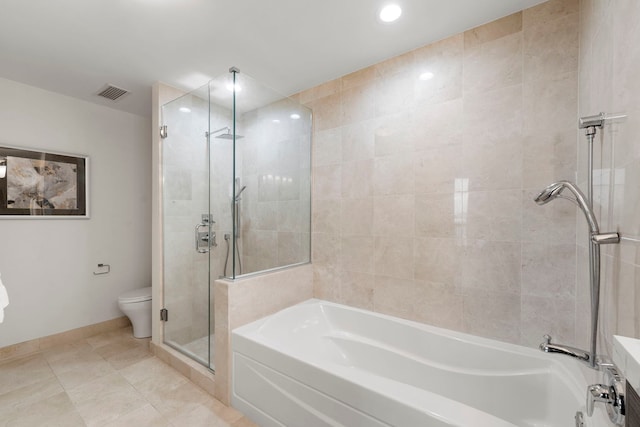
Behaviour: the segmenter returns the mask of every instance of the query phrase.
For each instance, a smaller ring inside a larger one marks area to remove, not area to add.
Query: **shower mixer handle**
[[[589,418],[593,415],[595,403],[597,402],[604,403],[608,415],[611,422],[617,426],[623,426],[626,412],[624,384],[622,379],[614,367],[610,367],[605,370],[605,384],[595,384],[588,386],[586,397],[586,411]]]
[[[217,247],[216,236],[216,232],[211,230],[211,226],[216,223],[211,218],[211,214],[202,214],[202,223],[195,225],[195,246],[196,252],[201,253],[208,253],[211,247]],[[200,230],[206,226],[206,231],[202,231]]]

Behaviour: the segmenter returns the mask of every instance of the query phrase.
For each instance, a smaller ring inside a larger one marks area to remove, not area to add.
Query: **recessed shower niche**
[[[229,73],[212,80],[206,85],[163,105],[161,134],[163,265],[164,343],[214,370],[214,347],[213,282],[221,277],[233,278],[310,262],[310,168],[312,119],[311,110],[265,86],[232,67]]]

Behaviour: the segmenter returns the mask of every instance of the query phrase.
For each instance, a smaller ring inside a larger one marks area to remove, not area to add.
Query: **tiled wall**
[[[241,215],[240,242],[244,274],[309,261],[310,235],[310,146],[311,112],[291,99],[285,98],[242,114],[241,119],[246,137],[237,141],[238,155],[241,159],[237,164],[237,175],[241,176],[240,187],[247,186],[241,195],[240,206]],[[297,120],[290,117],[294,113],[298,114]]]
[[[299,100],[314,109],[313,196],[313,259],[315,296],[469,333],[527,345],[537,345],[545,332],[564,344],[576,341],[576,211],[570,203],[554,203],[540,208],[531,199],[548,183],[562,179],[575,180],[577,131],[579,0],[552,0],[541,5],[391,59],[301,93]],[[418,79],[423,72],[434,73],[430,80]]]
[[[640,38],[638,19],[640,15],[640,2],[633,0],[583,0],[581,4],[580,25],[580,96],[579,111],[582,116],[601,112],[626,115],[625,119],[608,123],[603,130],[599,130],[595,143],[595,165],[594,194],[596,213],[603,231],[619,231],[623,236],[640,237],[640,106],[640,48],[637,43]],[[640,338],[640,270],[639,243],[624,241],[620,244],[603,248],[600,330],[599,343],[601,352],[610,354],[613,334]],[[584,221],[578,218],[578,299],[581,306],[589,307],[587,264],[588,260]],[[578,172],[581,187],[586,189],[587,157],[587,141],[582,135],[579,140]],[[588,321],[589,310],[582,310],[578,319],[581,324]],[[588,343],[588,335],[578,337],[580,344]]]

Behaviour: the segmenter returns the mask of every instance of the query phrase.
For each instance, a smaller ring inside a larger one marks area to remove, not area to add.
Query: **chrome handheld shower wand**
[[[543,205],[559,198],[569,200],[578,206],[585,216],[589,227],[589,261],[591,304],[591,340],[589,352],[568,346],[551,343],[551,336],[545,335],[545,340],[540,346],[540,350],[551,353],[559,353],[568,355],[588,364],[592,369],[599,369],[597,358],[597,330],[599,306],[600,282],[600,245],[604,244],[619,243],[621,236],[616,232],[601,233],[593,209],[593,139],[596,132],[596,127],[602,127],[604,122],[604,114],[581,118],[578,127],[587,129],[586,134],[589,142],[588,175],[588,198],[584,195],[576,185],[568,181],[561,181],[553,183],[547,187],[534,199],[537,204]],[[562,194],[565,189],[572,193],[574,197],[569,197]]]

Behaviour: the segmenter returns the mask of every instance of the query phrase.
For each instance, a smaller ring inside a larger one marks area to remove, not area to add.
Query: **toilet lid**
[[[141,302],[151,300],[152,296],[151,292],[153,287],[144,287],[146,288],[141,288],[129,291],[124,293],[119,296],[118,301],[121,303],[128,303]]]

